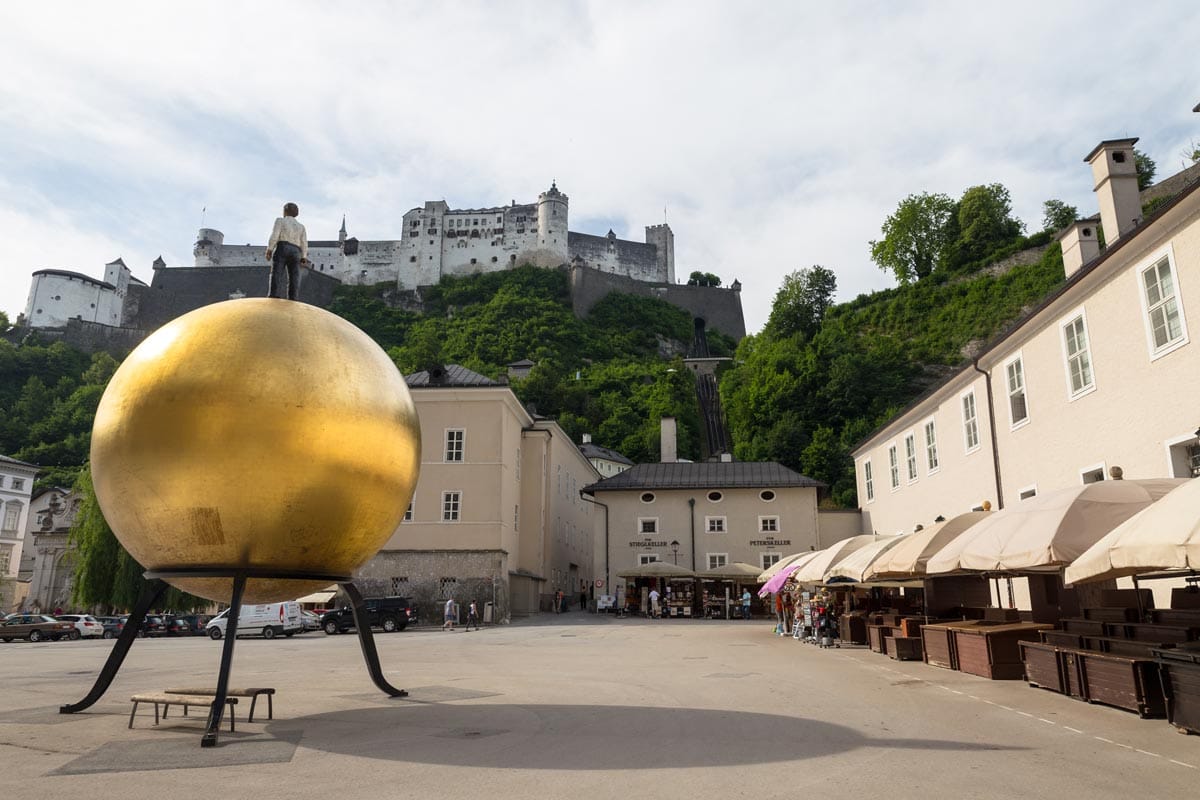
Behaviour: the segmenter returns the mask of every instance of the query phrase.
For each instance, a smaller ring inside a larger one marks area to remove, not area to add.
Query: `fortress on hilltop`
[[[532,203],[480,209],[451,209],[445,201],[430,201],[403,214],[400,239],[363,241],[348,235],[344,218],[336,240],[309,240],[310,268],[301,269],[300,300],[328,309],[340,284],[392,284],[419,309],[422,287],[435,285],[444,277],[510,270],[526,264],[569,272],[573,310],[581,318],[612,292],[660,299],[687,311],[696,321],[739,340],[746,334],[738,280],[726,288],[676,284],[673,233],[667,224],[646,226],[644,243],[618,239],[613,230],[602,236],[568,231],[568,198],[553,184]],[[106,265],[103,280],[60,268],[34,271],[26,311],[18,320],[18,327],[35,329],[87,350],[105,349],[124,354],[150,331],[191,310],[223,300],[266,296],[268,269],[264,244],[229,245],[220,230],[202,227],[194,247],[192,266],[168,266],[160,256],[153,262],[151,283],[138,280],[120,257]]]
[[[431,201],[404,214],[400,239],[364,241],[348,236],[344,218],[337,240],[309,241],[309,256],[313,270],[350,284],[394,283],[406,291],[438,283],[443,276],[458,276],[509,269],[526,263],[544,267],[583,267],[644,282],[675,284],[674,236],[668,224],[645,227],[645,242],[622,241],[610,230],[605,237],[568,231],[569,198],[553,184],[538,196],[537,202],[479,209],[451,209],[445,201]],[[262,245],[226,245],[221,231],[203,227],[194,248],[194,267],[267,266]]]

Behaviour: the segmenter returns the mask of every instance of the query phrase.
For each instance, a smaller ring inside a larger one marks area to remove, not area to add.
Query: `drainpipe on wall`
[[[604,584],[605,594],[609,594],[612,590],[609,573],[610,556],[609,539],[609,508],[606,504],[586,495],[582,489],[579,493],[582,499],[604,508],[605,514],[604,539],[605,544],[604,549],[605,561],[604,574],[605,586]]]
[[[696,569],[695,529],[694,507],[695,505],[695,498],[689,498],[688,502],[690,511],[690,526],[692,566],[693,573]]]
[[[992,386],[990,374],[979,367],[978,357],[972,361],[974,369],[985,377],[988,412],[994,471],[997,503],[997,510],[1004,509],[1000,463],[999,459]]]

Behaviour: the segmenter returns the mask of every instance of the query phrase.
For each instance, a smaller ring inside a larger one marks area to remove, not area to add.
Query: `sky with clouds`
[[[188,266],[200,222],[224,231],[227,243],[263,243],[283,201],[297,200],[312,239],[333,238],[345,213],[350,234],[365,240],[400,238],[402,213],[426,200],[444,199],[454,208],[533,201],[554,179],[570,199],[570,229],[642,241],[644,226],[667,220],[675,233],[677,277],[698,269],[741,281],[748,330],[761,329],[784,274],[819,263],[837,273],[840,300],[892,284],[869,259],[868,244],[899,200],[911,193],[934,190],[956,197],[971,184],[1003,182],[1031,233],[1041,227],[1043,200],[1060,197],[1089,215],[1097,210],[1084,157],[1099,140],[1137,135],[1164,177],[1183,167],[1183,152],[1200,139],[1200,57],[1200,4],[1190,2],[818,3],[782,2],[302,2],[2,4],[0,16],[0,309],[13,319],[24,310],[32,271],[56,267],[102,277],[104,263],[120,256],[143,281],[158,254],[171,266]]]

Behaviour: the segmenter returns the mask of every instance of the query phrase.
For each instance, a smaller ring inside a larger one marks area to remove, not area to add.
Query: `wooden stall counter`
[[[959,670],[968,673],[995,680],[1021,680],[1025,673],[1019,645],[1021,641],[1039,641],[1039,632],[1052,629],[1053,625],[1042,623],[1003,623],[991,625],[986,624],[952,629]]]

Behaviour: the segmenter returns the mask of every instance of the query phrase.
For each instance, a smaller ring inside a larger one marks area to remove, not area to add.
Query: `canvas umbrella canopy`
[[[1200,570],[1200,480],[1188,480],[1161,499],[1114,528],[1067,567],[1064,578],[1067,584],[1087,582],[1168,570]]]
[[[759,574],[758,579],[761,582],[768,581],[780,572],[796,563],[804,557],[813,555],[815,551],[806,551],[790,555],[783,558]]]
[[[622,571],[616,575],[620,578],[694,578],[696,573],[683,567],[660,561],[655,561]]]
[[[861,535],[848,538],[838,542],[830,547],[818,552],[815,557],[805,562],[791,577],[799,583],[818,584],[823,582],[825,573],[832,565],[859,549],[878,541],[879,537],[872,535]]]
[[[772,593],[778,592],[792,575],[797,570],[810,560],[818,555],[820,551],[810,551],[789,559],[790,564],[767,580],[758,593],[761,598]]]
[[[864,581],[868,570],[875,561],[891,549],[901,543],[905,537],[897,535],[880,537],[875,541],[855,550],[844,558],[831,565],[824,575],[825,583],[835,578],[858,582]]]
[[[930,558],[971,526],[988,516],[991,512],[980,511],[961,514],[911,534],[904,535],[899,543],[883,552],[881,556],[871,563],[864,577],[864,581],[895,580],[923,576]]]
[[[758,578],[762,570],[758,567],[742,562],[735,562],[730,564],[697,573],[696,577],[704,579],[739,581],[745,583],[759,583]]]
[[[1073,561],[1114,528],[1181,484],[1186,479],[1142,479],[1138,480],[1104,481],[1074,487],[1038,496],[997,512],[975,524],[932,557],[927,564],[927,574],[962,571],[993,572],[1019,572],[1055,570]]]

